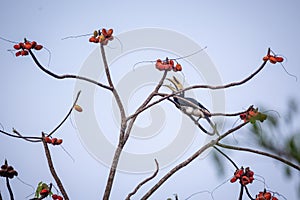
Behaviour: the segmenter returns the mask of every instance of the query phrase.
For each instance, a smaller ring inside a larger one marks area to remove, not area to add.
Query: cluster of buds
[[[251,122],[253,125],[258,119],[261,123],[262,122],[267,119],[267,115],[260,112],[258,112],[258,108],[254,109],[252,105],[247,111],[241,114],[240,115],[240,119],[241,119],[245,122]]]
[[[273,64],[276,64],[278,61],[280,63],[284,61],[284,58],[279,56],[269,54],[263,57],[263,61],[269,61]]]
[[[245,122],[249,121],[252,117],[254,117],[258,115],[258,109],[254,109],[252,106],[247,112],[240,114],[240,119],[244,121]]]
[[[233,183],[237,181],[238,180],[240,180],[240,183],[244,186],[248,184],[253,182],[254,178],[253,175],[254,177],[254,172],[250,170],[250,168],[248,167],[244,169],[242,166],[241,169],[236,170],[233,177],[231,178],[230,182]]]
[[[51,139],[50,137],[46,137],[44,138],[46,143],[54,145],[58,145],[62,144],[63,140],[61,139],[53,138]]]
[[[5,164],[1,166],[0,172],[0,176],[4,177],[8,177],[8,178],[12,179],[13,177],[18,175],[18,172],[15,170],[14,169],[12,166],[8,166],[7,161],[8,160],[5,160]]]
[[[53,200],[63,200],[63,197],[59,196],[61,195],[53,194],[52,197]]]
[[[166,59],[162,61],[163,60],[159,59],[157,60],[155,65],[157,69],[161,71],[165,70],[169,71],[173,70],[174,72],[181,71],[182,71],[182,67],[178,62],[175,66],[174,64],[174,61],[171,59],[166,58]]]
[[[28,50],[33,49],[37,50],[41,50],[43,47],[43,46],[34,41],[27,41],[25,38],[25,42],[21,43],[23,42],[18,43],[13,46],[15,50],[20,50],[15,53],[15,54],[17,57],[21,55],[21,56],[25,56],[29,54]]]
[[[257,194],[255,200],[278,200],[278,198],[277,198],[273,196],[272,196],[270,192],[262,191],[264,192],[259,192],[258,196]]]
[[[101,43],[103,45],[107,45],[109,40],[110,41],[113,40],[113,35],[112,37],[113,31],[113,29],[111,29],[107,30],[103,28],[100,33],[100,30],[96,31],[95,29],[93,36],[92,35],[89,39],[89,42],[96,43]]]

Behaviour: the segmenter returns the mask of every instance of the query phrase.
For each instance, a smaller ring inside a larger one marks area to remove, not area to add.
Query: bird
[[[198,101],[196,99],[189,97],[185,97],[185,92],[181,90],[185,89],[183,87],[183,86],[179,80],[178,80],[174,75],[172,79],[168,78],[165,79],[169,81],[174,85],[174,87],[170,85],[163,85],[169,88],[173,93],[177,93],[173,96],[174,103],[175,101],[175,106],[184,113],[190,116],[193,116],[198,117],[197,122],[202,118],[206,119],[206,120],[215,131],[215,126],[213,122],[210,119],[210,111]]]

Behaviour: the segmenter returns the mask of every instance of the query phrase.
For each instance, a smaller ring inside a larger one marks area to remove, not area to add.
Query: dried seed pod
[[[269,59],[269,55],[263,57],[263,61],[268,61]]]
[[[109,29],[107,32],[108,36],[111,36],[113,33],[113,29]]]
[[[5,164],[1,166],[1,169],[7,169],[8,166]]]
[[[42,45],[38,45],[38,44],[33,48],[36,50],[40,50],[44,47]]]
[[[16,57],[20,56],[22,52],[23,51],[17,51],[15,54]]]
[[[58,145],[62,144],[63,140],[62,139],[57,139],[56,144],[57,145]]]
[[[51,142],[54,146],[56,144],[57,140],[57,138],[52,138]]]
[[[269,60],[272,64],[276,64],[277,60],[276,57],[272,56],[271,57],[270,55]]]
[[[32,48],[32,44],[31,43],[27,41],[26,43],[25,41],[24,48],[28,50]]]
[[[21,48],[20,44],[16,44],[12,47],[15,47],[13,48],[17,50],[21,49]]]
[[[283,57],[275,57],[276,61],[279,62],[283,62],[284,61]]]
[[[26,50],[22,50],[21,53],[22,56],[24,56],[28,55],[28,51]]]
[[[44,139],[46,143],[52,143],[52,142],[51,138],[47,137],[44,138]]]
[[[35,48],[37,44],[36,41],[32,41],[31,44],[31,48]]]
[[[82,107],[77,104],[74,106],[74,109],[79,112],[82,112],[83,111]]]

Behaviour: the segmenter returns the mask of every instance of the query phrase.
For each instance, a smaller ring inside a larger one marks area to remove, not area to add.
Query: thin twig
[[[75,101],[74,101],[72,106],[67,114],[64,118],[59,124],[59,125],[52,130],[47,136],[49,137],[59,129],[64,123],[68,118],[74,109],[74,107],[76,104],[79,98],[81,91],[78,91]]]
[[[227,159],[232,163],[237,170],[240,169],[238,167],[233,160],[218,148],[215,146],[214,147],[215,149]]]
[[[158,91],[161,87],[165,79],[168,72],[169,71],[165,71],[162,77],[157,85],[154,89],[142,104],[136,111],[135,113],[141,113],[141,110],[144,110],[145,107],[147,107],[147,105],[158,92]],[[134,114],[134,116],[133,117],[129,117],[125,120],[127,120],[131,119],[126,132],[125,136],[125,140],[126,142],[131,132],[131,130],[135,121],[137,118],[138,114]]]
[[[245,186],[245,190],[247,195],[251,200],[255,200],[251,195],[247,187],[248,186]]]
[[[243,123],[229,130],[220,136],[216,139],[215,140],[211,140],[210,142],[203,146],[199,149],[191,156],[184,161],[180,163],[177,165],[172,169],[155,184],[141,199],[144,200],[148,199],[160,186],[178,171],[183,168],[185,167],[194,160],[205,151],[209,148],[214,146],[216,144],[221,140],[230,134],[238,130],[248,123],[246,122]]]
[[[106,89],[111,90],[112,90],[112,88],[103,84],[88,78],[80,76],[74,75],[68,75],[70,74],[62,75],[58,75],[54,73],[42,66],[31,50],[28,50],[32,58],[35,63],[42,71],[51,76],[57,79],[74,79],[83,80],[91,83]]]
[[[244,185],[241,184],[239,196],[238,200],[242,200],[243,193],[244,189]]]
[[[282,158],[279,156],[265,152],[248,148],[239,147],[235,146],[227,145],[217,142],[219,143],[215,144],[223,148],[232,149],[230,150],[244,151],[253,153],[261,155],[272,158],[276,160],[280,161],[285,164],[298,170],[299,172],[300,170],[300,166],[297,165],[287,160]]]
[[[10,199],[13,200],[14,200],[14,197],[13,192],[10,185],[9,180],[8,176],[7,178],[6,176],[6,185],[10,195]]]
[[[45,138],[45,134],[43,132],[42,134],[42,139],[43,137],[42,141],[44,148],[45,153],[47,160],[50,171],[54,179],[55,180],[58,187],[65,200],[69,200],[69,198],[64,188],[62,183],[55,170],[52,160],[50,152],[47,144],[44,138]]]
[[[39,142],[41,139],[41,137],[37,137],[25,136],[19,135],[19,133],[14,129],[13,128],[13,132],[17,134],[18,135],[16,135],[6,132],[2,130],[0,130],[0,132],[6,135],[11,137],[24,139],[32,142]],[[35,140],[30,140],[32,139],[37,139]]]
[[[173,93],[165,96],[158,100],[152,103],[140,110],[139,109],[139,113],[135,113],[131,115],[126,119],[129,120],[134,117],[141,112],[142,112],[150,107],[155,105],[164,100],[174,96],[178,94],[189,90],[202,88],[205,89],[217,90],[218,89],[224,89],[232,87],[241,85],[249,81],[250,80],[262,70],[265,66],[267,62],[268,61],[264,61],[258,69],[243,80],[237,82],[233,82],[228,84],[216,86],[206,85],[196,85],[188,87]],[[270,52],[270,48],[268,48],[268,53]],[[216,113],[219,115],[221,114]]]
[[[141,187],[146,183],[151,180],[158,174],[159,168],[159,164],[157,160],[155,158],[156,169],[154,173],[149,177],[144,180],[138,184],[134,190],[130,193],[128,195],[126,198],[126,200],[130,200],[130,197],[134,195],[140,188]]]
[[[119,138],[117,149],[115,151],[113,160],[111,165],[109,174],[106,185],[105,190],[103,197],[104,200],[108,200],[110,195],[118,164],[121,153],[125,144],[124,141],[124,136],[126,128],[127,128],[126,115],[124,107],[120,97],[116,89],[115,88],[111,78],[110,72],[105,52],[104,47],[101,43],[100,48],[106,76],[110,87],[119,109],[121,117],[121,124]]]

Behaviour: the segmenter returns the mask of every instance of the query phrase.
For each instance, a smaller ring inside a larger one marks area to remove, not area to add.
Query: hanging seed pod
[[[74,109],[79,112],[82,112],[83,111],[82,107],[77,104],[74,106]]]

